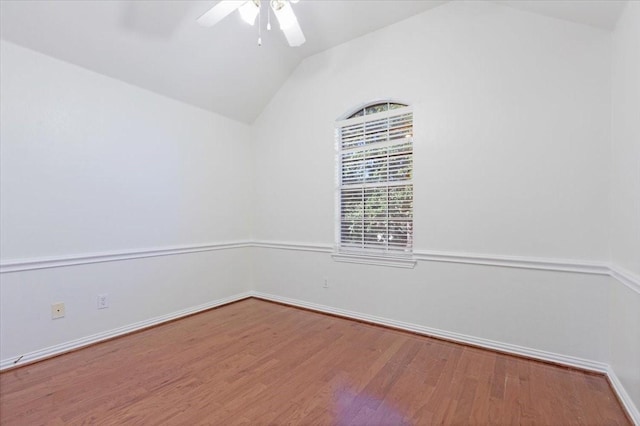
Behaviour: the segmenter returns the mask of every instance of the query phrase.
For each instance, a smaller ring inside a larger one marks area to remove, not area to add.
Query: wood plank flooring
[[[246,424],[419,425],[440,424],[631,425],[604,376],[592,374],[289,307],[250,298],[243,301],[0,374],[0,424],[5,425],[65,424],[138,424],[143,425]]]

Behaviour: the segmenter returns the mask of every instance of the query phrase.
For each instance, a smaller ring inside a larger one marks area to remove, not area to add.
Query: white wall
[[[453,2],[312,57],[301,64],[254,125],[255,218],[254,235],[257,239],[332,245],[334,232],[334,119],[365,101],[389,97],[410,102],[415,108],[415,250],[440,251],[602,261],[607,255],[608,140],[610,129],[610,38],[609,33],[484,2]],[[255,289],[268,293],[576,357],[605,362],[607,319],[593,313],[606,310],[608,277],[555,272],[422,262],[413,270],[388,270],[381,267],[337,264],[327,254],[258,249],[255,264]],[[320,288],[325,275],[332,283],[327,290]]]
[[[231,240],[248,237],[250,198],[247,190],[252,177],[246,160],[249,156],[248,126],[33,52],[3,41],[2,46],[2,255],[8,259]]]
[[[611,257],[614,268],[620,268],[640,278],[640,3],[629,1],[619,21],[613,36],[612,97],[612,136],[611,221]],[[610,306],[610,363],[623,384],[636,402],[636,406],[640,407],[640,294],[616,282],[611,291]]]
[[[257,248],[254,262],[254,284],[257,290],[267,294],[372,316],[382,320],[392,320],[511,345],[590,360],[604,362],[607,355],[605,342],[608,322],[605,315],[593,315],[606,307],[609,278],[602,276],[438,262],[420,262],[414,270],[334,262],[328,254],[300,251]],[[324,276],[329,279],[329,288],[322,288]]]
[[[0,217],[2,262],[172,247],[246,240],[249,236],[250,203],[249,130],[247,126],[3,41],[1,45]],[[243,248],[78,266],[1,274],[0,360],[6,358],[237,294],[250,288],[249,261]],[[67,314],[63,320],[50,320],[50,303],[65,301]],[[111,308],[96,310],[97,293],[109,293]]]
[[[640,4],[636,2],[628,2],[613,35],[612,98],[612,140],[611,149],[612,153],[611,204],[611,255],[614,263],[630,272],[640,276],[640,24]]]
[[[600,260],[607,256],[607,235],[608,149],[610,105],[609,35],[605,32],[483,2],[453,2],[304,60],[255,124],[256,214],[254,232],[257,239],[333,243],[334,167],[333,123],[337,117],[363,102],[392,96],[415,106],[415,246],[420,249]]]
[[[152,323],[161,318],[167,319],[177,312],[190,313],[192,309],[246,292],[250,286],[250,259],[246,248],[136,259],[3,274],[1,278],[0,343],[2,361],[14,361],[21,355],[28,355],[21,361],[31,361],[52,352],[76,347],[75,342],[87,340],[93,344],[96,335],[110,337],[119,329],[131,329]],[[50,304],[65,301],[66,318],[51,320]],[[109,309],[98,310],[96,296],[103,293],[109,293]],[[2,367],[11,366],[10,362]]]

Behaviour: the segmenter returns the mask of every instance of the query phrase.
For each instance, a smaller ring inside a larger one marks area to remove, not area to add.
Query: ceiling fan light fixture
[[[306,40],[303,34],[295,14],[292,9],[290,1],[286,0],[271,0],[270,5],[290,46],[295,47],[299,46],[305,43]]]
[[[278,11],[284,7],[285,0],[270,0],[270,2],[271,8],[275,11],[273,12]]]
[[[288,1],[276,0],[272,0],[271,3],[272,8],[278,20],[281,29],[285,30],[299,24],[291,6]]]
[[[238,9],[238,11],[243,21],[253,26],[255,23],[260,10],[260,2],[256,0],[249,0]]]
[[[210,27],[215,25],[234,11],[238,10],[242,20],[253,26],[258,19],[258,45],[261,45],[261,5],[262,1],[268,1],[267,18],[267,30],[271,29],[269,6],[276,17],[289,45],[293,47],[301,46],[306,40],[292,7],[292,0],[220,0],[217,4],[199,18],[198,21],[202,26]]]

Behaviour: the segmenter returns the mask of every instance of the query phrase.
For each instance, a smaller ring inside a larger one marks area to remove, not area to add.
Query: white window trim
[[[363,264],[411,269],[415,267],[417,263],[413,256],[401,257],[394,257],[386,255],[385,256],[360,253],[352,253],[344,251],[337,251],[332,254],[332,258],[337,262]]]
[[[371,120],[372,115],[335,121],[335,142],[334,146],[335,156],[335,185],[334,214],[335,244],[332,259],[337,262],[351,263],[413,269],[417,263],[413,256],[413,246],[410,252],[403,253],[383,252],[376,250],[366,251],[366,249],[341,247],[341,174],[341,139],[338,132],[343,126],[363,123]],[[376,119],[386,118],[409,112],[413,113],[413,109],[410,105],[399,109],[390,110],[374,114]],[[392,183],[392,185],[399,184],[413,184],[413,179]],[[374,146],[381,146],[390,145],[390,142],[385,142],[370,144]],[[389,183],[378,183],[371,186],[385,186]],[[378,102],[373,102],[360,108],[364,108],[370,105],[374,105]],[[411,143],[415,142],[412,136]],[[382,103],[387,101],[379,101]]]

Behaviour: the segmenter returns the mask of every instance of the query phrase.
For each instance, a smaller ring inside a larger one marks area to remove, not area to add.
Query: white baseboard
[[[640,412],[627,392],[625,388],[618,378],[614,371],[610,366],[607,370],[607,375],[612,386],[618,397],[621,402],[634,423],[638,426],[640,426]]]
[[[81,338],[28,353],[8,359],[4,359],[0,361],[0,371],[9,368],[33,362],[58,355],[116,337],[147,328],[169,321],[210,309],[219,306],[248,298],[252,296],[251,292],[244,292],[229,297],[208,302],[203,304],[167,314],[114,329]]]
[[[491,340],[405,322],[390,319],[332,307],[255,291],[251,294],[257,298],[277,302],[321,312],[345,317],[372,323],[456,342],[477,346],[489,349],[537,359],[596,372],[604,373],[608,372],[608,364],[554,353]]]
[[[590,371],[606,374],[617,395],[633,421],[640,426],[640,415],[637,408],[624,387],[608,364],[576,357],[559,354],[521,346],[447,331],[370,315],[299,300],[256,291],[251,291],[251,295],[257,298],[303,308],[315,311],[363,321],[434,337],[493,350],[503,352]]]

